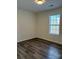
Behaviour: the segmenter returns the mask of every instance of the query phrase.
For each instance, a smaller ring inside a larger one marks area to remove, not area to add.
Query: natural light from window
[[[59,31],[60,19],[60,14],[55,14],[57,15],[53,15],[49,16],[49,32],[50,34],[59,35]]]

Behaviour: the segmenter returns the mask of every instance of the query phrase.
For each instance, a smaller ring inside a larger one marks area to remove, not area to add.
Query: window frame
[[[54,35],[60,35],[60,24],[61,18],[61,14],[52,14],[54,15],[50,15],[49,17],[49,34]],[[60,15],[59,24],[50,24],[50,17],[55,15]],[[51,30],[50,31],[50,26],[59,26],[59,34],[53,33],[50,32]]]

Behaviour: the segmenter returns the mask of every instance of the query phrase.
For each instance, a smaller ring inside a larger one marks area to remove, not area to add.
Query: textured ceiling
[[[33,1],[35,0],[17,0],[17,8],[19,9],[28,10],[36,12],[48,10],[58,8],[62,6],[62,0],[46,0],[46,2],[42,5],[38,5]]]

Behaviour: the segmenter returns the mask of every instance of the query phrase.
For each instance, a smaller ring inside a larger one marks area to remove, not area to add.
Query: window
[[[59,31],[60,19],[60,14],[55,15],[49,16],[49,33],[52,34],[59,35]]]

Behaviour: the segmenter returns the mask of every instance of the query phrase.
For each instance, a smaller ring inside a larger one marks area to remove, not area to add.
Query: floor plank
[[[36,38],[36,39],[27,40],[19,43],[17,45],[17,59],[62,59],[62,46],[55,43],[51,42],[41,39]]]

